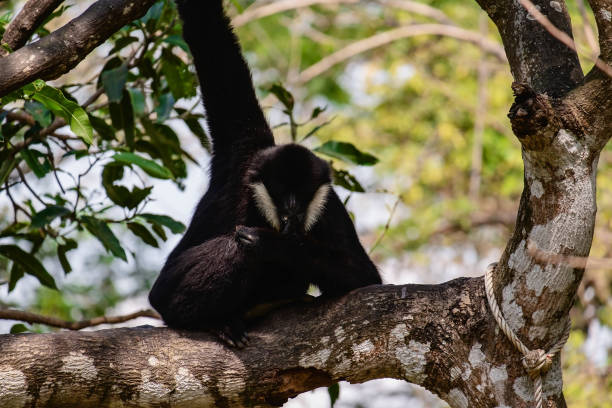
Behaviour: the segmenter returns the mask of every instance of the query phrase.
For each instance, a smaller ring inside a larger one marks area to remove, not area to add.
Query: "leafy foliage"
[[[46,243],[52,242],[57,260],[66,274],[71,271],[68,253],[78,247],[80,231],[88,231],[114,257],[127,261],[128,254],[113,229],[128,229],[146,245],[157,247],[158,243],[153,233],[163,240],[168,239],[164,227],[173,233],[183,232],[184,226],[167,215],[154,215],[145,212],[153,187],[150,178],[167,180],[181,187],[186,174],[185,160],[193,160],[181,147],[176,133],[166,122],[181,121],[198,136],[204,146],[209,144],[200,121],[202,116],[180,107],[196,96],[197,80],[193,72],[189,70],[187,48],[181,38],[181,29],[173,1],[162,0],[155,4],[143,18],[124,27],[109,41],[112,46],[97,79],[55,87],[39,79],[2,98],[0,114],[0,171],[1,193],[6,197],[19,186],[24,186],[32,192],[32,198],[10,199],[14,212],[12,220],[8,217],[0,221],[0,234],[9,244],[0,246],[0,255],[10,260],[10,290],[26,274],[34,275],[45,286],[56,288],[54,279],[38,259],[39,253]],[[83,181],[87,174],[101,171],[100,184],[106,194],[100,199],[95,185]],[[28,183],[29,172],[49,187],[49,193],[32,189]],[[127,186],[120,184],[128,171],[130,180],[140,180],[140,185]],[[79,174],[71,174],[68,169],[76,163],[83,163],[84,169]],[[0,32],[10,19],[5,13],[0,19]],[[60,8],[48,21],[61,15],[67,8]],[[42,36],[48,33],[43,26],[35,35]]]

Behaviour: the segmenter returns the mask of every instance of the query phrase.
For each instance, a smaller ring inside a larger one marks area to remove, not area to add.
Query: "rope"
[[[523,355],[522,363],[533,382],[535,405],[536,408],[542,408],[542,375],[548,371],[552,364],[552,358],[562,349],[568,338],[570,333],[571,323],[568,318],[563,333],[558,341],[552,346],[548,352],[541,349],[532,350],[528,349],[516,335],[508,325],[499,308],[494,295],[493,286],[493,271],[498,263],[493,263],[487,266],[484,279],[486,294],[489,306],[497,324],[511,342]]]

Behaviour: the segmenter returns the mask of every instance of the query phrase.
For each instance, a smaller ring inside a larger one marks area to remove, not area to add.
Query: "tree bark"
[[[313,304],[290,307],[272,314],[252,326],[252,344],[244,350],[227,349],[206,334],[149,328],[0,336],[0,400],[9,407],[36,406],[66,407],[109,406],[277,406],[298,393],[341,380],[360,382],[383,377],[400,378],[419,384],[446,400],[453,408],[508,407],[533,407],[533,386],[522,365],[521,356],[501,333],[487,308],[482,278],[464,278],[438,285],[379,286],[363,288],[337,300],[318,300]],[[584,270],[574,265],[544,260],[529,250],[572,257],[587,257],[591,246],[596,211],[595,194],[596,171],[599,154],[612,134],[612,80],[596,67],[584,78],[576,55],[533,20],[517,1],[477,0],[500,30],[515,82],[515,100],[509,114],[514,132],[521,143],[525,169],[524,184],[515,230],[496,269],[494,279],[495,296],[510,327],[529,348],[548,349],[561,334]],[[612,28],[610,0],[591,0],[600,33],[601,59],[610,62]],[[555,356],[552,368],[543,376],[545,407],[564,407],[560,358]],[[571,26],[564,2],[537,0],[536,5],[558,27],[571,36]],[[7,83],[2,64],[11,59],[13,72],[28,67],[26,59],[13,57],[20,51],[45,53],[45,44],[35,43],[0,61],[0,84]],[[62,72],[57,67],[43,72]]]
[[[36,79],[54,79],[68,72],[73,68],[89,53],[127,23],[143,16],[156,0],[135,1],[131,0],[98,0],[81,15],[53,33],[10,54],[0,59],[0,97],[5,95]]]
[[[250,328],[251,344],[244,350],[228,349],[208,334],[147,327],[81,332],[63,332],[51,334],[0,335],[0,398],[7,407],[38,406],[53,407],[152,406],[227,407],[279,406],[289,398],[307,390],[345,380],[355,383],[386,377],[402,379],[424,386],[456,406],[484,407],[506,399],[501,380],[513,378],[523,370],[519,360],[488,359],[503,350],[512,352],[488,314],[482,278],[461,278],[439,285],[380,285],[359,289],[340,299],[330,300],[319,299],[312,304],[298,305],[277,311],[257,322]]]
[[[6,45],[13,51],[22,47],[34,32],[46,18],[50,16],[55,9],[64,1],[62,0],[29,0],[18,14],[7,27],[1,41],[2,45]],[[0,47],[0,57],[8,55],[8,51]]]

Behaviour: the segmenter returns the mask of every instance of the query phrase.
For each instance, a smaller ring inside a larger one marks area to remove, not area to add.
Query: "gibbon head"
[[[324,210],[331,187],[331,177],[329,164],[316,156],[306,148],[295,144],[288,144],[268,148],[263,150],[255,156],[249,168],[248,175],[248,182],[252,192],[254,203],[261,214],[274,229],[285,234],[298,233],[306,233],[316,224]]]

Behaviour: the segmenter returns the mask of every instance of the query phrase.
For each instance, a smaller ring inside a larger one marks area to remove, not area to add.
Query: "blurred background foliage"
[[[519,145],[505,116],[512,102],[510,73],[497,31],[474,1],[435,0],[419,2],[404,0],[341,1],[253,17],[252,10],[274,4],[270,1],[231,0],[227,2],[264,108],[279,142],[299,141],[333,163],[336,187],[353,215],[364,244],[379,265],[387,283],[440,282],[461,275],[481,275],[485,265],[499,256],[512,229],[522,187],[522,163]],[[146,294],[164,259],[180,235],[205,187],[209,145],[195,75],[172,1],[159,1],[144,17],[123,28],[70,73],[52,82],[37,81],[1,99],[0,113],[0,307],[14,307],[69,320],[124,313],[147,307]],[[563,357],[567,404],[574,407],[612,407],[612,299],[612,267],[587,270],[572,316],[575,325]],[[599,207],[592,256],[612,258],[612,148],[608,146],[600,159],[597,198]],[[392,400],[363,399],[368,390],[342,384],[336,406],[405,406],[407,397],[413,406],[444,406],[433,397],[413,388],[392,389]],[[568,2],[577,45],[589,54],[589,31],[595,28],[590,9],[583,13],[580,0]],[[33,36],[32,41],[49,33],[83,11],[92,1],[65,2]],[[0,4],[0,34],[23,2],[9,1]],[[55,330],[45,326],[6,322],[0,332]],[[412,25],[413,33],[391,40],[384,35]],[[450,27],[467,31],[470,41],[455,38]],[[287,404],[310,406],[307,398]],[[373,37],[382,40],[372,47]],[[586,73],[591,66],[582,61]]]

